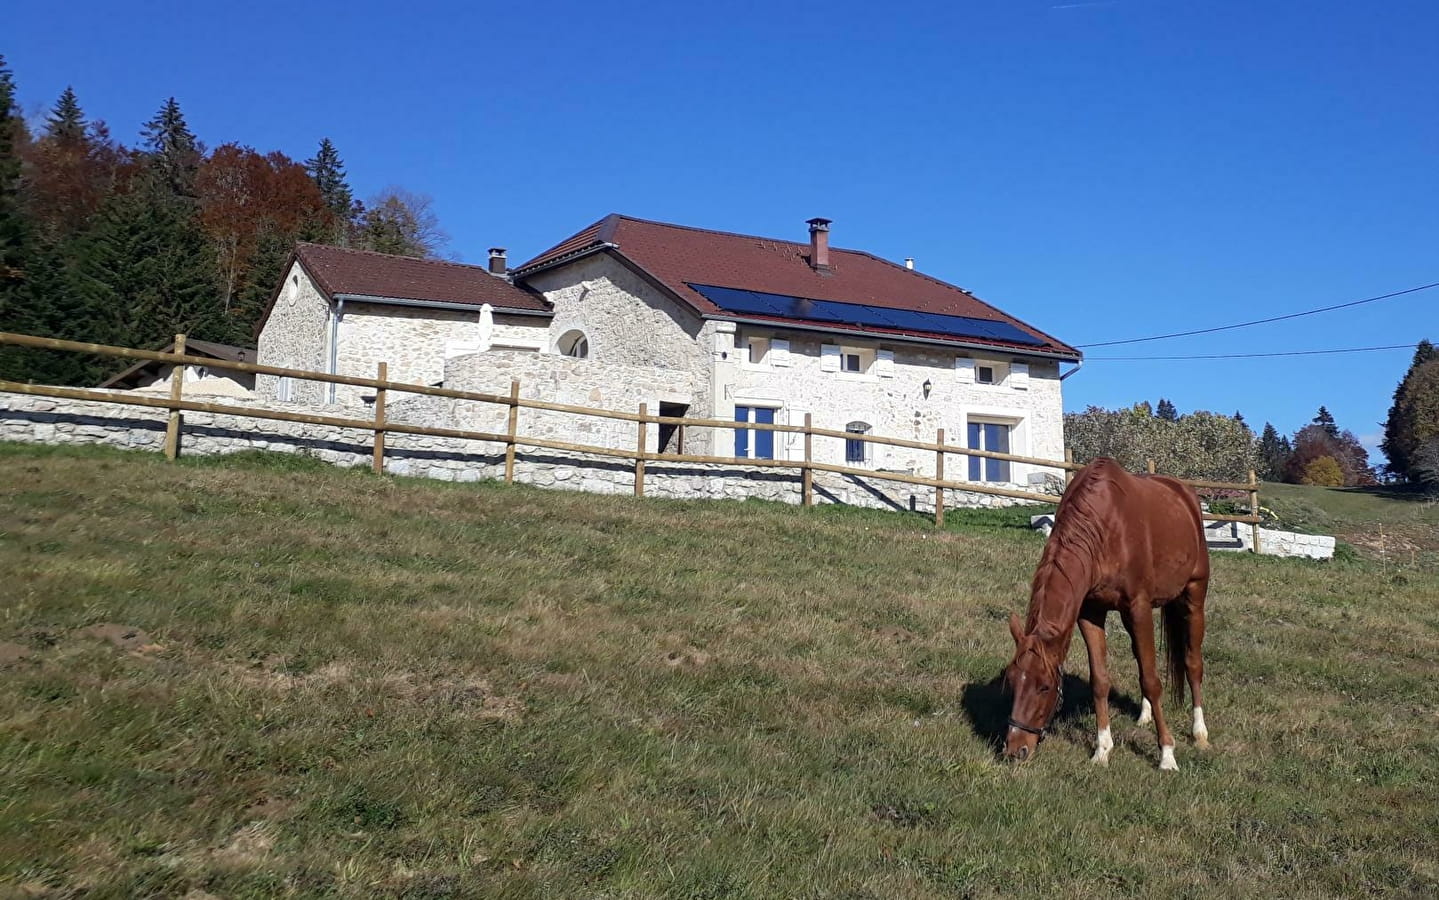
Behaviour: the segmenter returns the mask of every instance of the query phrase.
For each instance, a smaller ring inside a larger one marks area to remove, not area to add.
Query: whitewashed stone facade
[[[479,310],[457,310],[349,302],[339,312],[336,373],[376,378],[379,362],[387,362],[389,380],[430,386],[445,381],[446,358],[477,351],[483,342]],[[548,317],[516,315],[499,312],[493,313],[493,332],[488,346],[503,348],[522,348],[535,353],[545,348],[548,340]],[[370,389],[339,385],[333,394],[336,402],[356,402],[361,396],[374,394]]]
[[[272,309],[259,335],[257,360],[264,365],[313,371],[327,371],[330,354],[332,310],[331,304],[298,262],[294,262],[286,273]],[[258,396],[265,398],[283,398],[302,403],[319,403],[327,398],[327,386],[313,381],[284,382],[274,376],[261,375],[256,378],[255,390]]]

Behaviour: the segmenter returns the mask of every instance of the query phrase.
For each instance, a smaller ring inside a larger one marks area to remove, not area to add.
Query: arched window
[[[557,343],[557,348],[562,355],[575,358],[587,358],[589,353],[587,336],[580,330],[571,330],[563,335]]]
[[[853,439],[845,439],[845,458],[847,463],[866,463],[869,459],[869,442]],[[856,434],[868,434],[872,427],[867,423],[859,421],[852,421],[845,426],[845,432]]]

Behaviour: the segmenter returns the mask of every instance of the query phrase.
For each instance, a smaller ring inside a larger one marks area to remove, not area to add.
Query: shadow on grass
[[[1005,688],[1001,672],[987,682],[974,682],[965,686],[962,692],[961,705],[974,733],[993,747],[996,753],[1001,749],[1012,704],[1011,696]],[[1093,697],[1088,680],[1066,673],[1063,677],[1063,705],[1056,715],[1049,729],[1050,735],[1063,734],[1067,739],[1078,731],[1077,727],[1081,721],[1093,713]],[[1138,702],[1127,694],[1116,693],[1111,687],[1110,698],[1110,718],[1125,716],[1136,719],[1140,710]]]
[[[1386,500],[1417,502],[1432,502],[1439,501],[1439,492],[1420,484],[1399,484],[1397,485],[1378,485],[1362,487],[1337,488],[1333,490],[1343,493],[1370,496]]]

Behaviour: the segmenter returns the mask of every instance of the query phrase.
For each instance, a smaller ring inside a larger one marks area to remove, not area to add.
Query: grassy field
[[[1041,544],[1021,513],[955,514],[944,532],[916,516],[748,503],[682,503],[392,479],[261,457],[168,465],[155,455],[0,447],[0,882],[16,896],[892,898],[960,896],[1435,896],[1439,888],[1439,571],[1355,559],[1327,564],[1219,554],[1210,601],[1206,714],[1215,749],[1201,753],[1181,737],[1178,773],[1158,773],[1152,731],[1134,726],[1136,676],[1121,629],[1112,624],[1118,743],[1107,770],[1088,764],[1094,720],[1077,643],[1058,730],[1022,768],[996,763],[993,740],[1007,711],[993,681],[1012,647],[1003,619],[1021,608]]]
[[[1439,567],[1439,500],[1402,488],[1386,487],[1364,488],[1332,488],[1283,484],[1264,484],[1260,503],[1280,516],[1281,527],[1336,536],[1385,568]]]

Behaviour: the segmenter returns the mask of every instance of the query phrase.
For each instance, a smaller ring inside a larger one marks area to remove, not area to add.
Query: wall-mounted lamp
[[[932,382],[927,378],[922,385],[923,396],[927,399],[929,398],[932,388]]]

